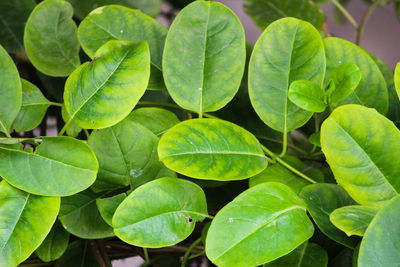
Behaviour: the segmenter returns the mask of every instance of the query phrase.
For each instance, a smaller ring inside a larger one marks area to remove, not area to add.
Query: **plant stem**
[[[195,254],[189,257],[188,260],[190,260],[197,257],[204,255],[205,253],[203,250],[202,252]]]
[[[96,240],[99,250],[105,263],[106,267],[113,267],[110,259],[107,252],[105,247],[104,242],[102,239],[97,239],[99,240]]]
[[[150,263],[150,258],[149,257],[147,248],[143,248],[144,255],[145,259],[145,263],[148,264]]]
[[[60,131],[58,135],[58,136],[62,136],[65,132],[68,127],[72,121],[72,119],[69,119],[67,122]]]
[[[338,8],[338,10],[342,12],[342,13],[352,25],[355,29],[358,29],[358,24],[348,11],[344,8],[342,4],[337,0],[331,0],[334,5]]]
[[[360,45],[363,34],[367,23],[371,15],[377,7],[378,7],[379,3],[378,1],[375,1],[368,9],[363,18],[360,26],[358,29],[356,43],[358,45]]]
[[[84,132],[87,139],[89,139],[90,134],[89,133],[87,129],[83,129]]]
[[[295,150],[300,153],[304,155],[308,155],[308,153],[300,148],[299,148],[294,145],[290,143],[287,144],[287,145],[294,150]],[[255,136],[259,139],[262,139],[268,141],[280,144],[283,144],[283,142],[278,140],[275,140],[275,139],[262,136]]]
[[[278,156],[281,157],[285,156],[285,155],[287,151],[288,135],[287,131],[286,130],[286,124],[285,127],[283,137],[282,151],[280,155]]]
[[[279,157],[274,153],[267,148],[265,146],[261,145],[264,152],[268,154],[270,156],[280,164],[285,167],[289,170],[295,174],[308,181],[311,183],[316,183],[316,181],[299,171],[287,163]]]
[[[55,106],[62,107],[63,104],[61,103],[54,102],[50,102],[51,105]]]
[[[89,244],[94,255],[100,267],[106,267],[106,264],[102,256],[97,244],[95,240],[91,240],[90,239]]]
[[[141,105],[145,105],[162,106],[169,107],[173,108],[182,109],[181,107],[175,104],[170,103],[158,102],[142,101],[140,101],[136,104]]]
[[[188,248],[183,257],[183,258],[182,262],[181,267],[185,267],[190,255],[190,254],[194,247],[202,241],[201,237],[197,239],[188,247]]]

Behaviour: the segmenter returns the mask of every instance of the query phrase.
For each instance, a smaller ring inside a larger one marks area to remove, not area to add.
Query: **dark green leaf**
[[[37,256],[44,262],[48,262],[53,261],[59,259],[63,255],[66,250],[68,246],[69,240],[69,233],[65,231],[61,224],[57,221],[53,226],[50,232],[42,243],[36,251]]]
[[[320,141],[320,132],[317,132],[313,133],[313,134],[309,136],[308,141],[312,144],[319,147],[321,146]]]
[[[70,244],[68,248],[62,257],[56,262],[55,267],[76,267],[80,266],[89,267],[101,267],[95,257],[89,245],[89,241],[83,240],[76,240]]]
[[[49,76],[68,76],[74,69],[78,67],[80,63],[79,54],[79,43],[77,37],[77,27],[75,23],[72,19],[73,11],[72,7],[68,2],[61,0],[45,0],[36,6],[30,15],[26,24],[24,35],[24,44],[26,52],[33,65],[40,71]]]
[[[289,89],[288,94],[288,98],[295,104],[299,107],[305,110],[313,112],[323,112],[326,107],[325,98],[325,94],[322,88],[317,84],[311,81],[305,80],[298,80],[291,83]]]
[[[307,216],[305,204],[289,187],[279,183],[263,183],[247,190],[241,194],[219,211],[213,220],[207,235],[206,244],[206,255],[213,263],[219,266],[254,266],[269,262],[290,252],[310,238],[314,231],[313,225]]]
[[[183,108],[199,113],[218,110],[227,104],[238,91],[244,71],[246,55],[244,31],[240,21],[230,9],[220,3],[212,1],[195,1],[183,9],[174,20],[167,35],[163,59],[163,75],[168,91],[175,102]]]
[[[115,234],[123,241],[136,246],[156,248],[173,245],[187,238],[193,232],[196,221],[201,221],[207,216],[207,206],[204,193],[200,187],[195,184],[185,180],[174,178],[161,178],[145,184],[135,190],[120,204],[115,213],[112,222]]]
[[[100,198],[96,199],[96,204],[101,216],[108,225],[112,226],[112,218],[115,212],[115,211],[120,204],[127,196],[124,192],[120,194],[106,198]]]

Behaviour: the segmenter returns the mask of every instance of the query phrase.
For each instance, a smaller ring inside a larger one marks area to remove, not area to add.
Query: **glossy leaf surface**
[[[145,184],[135,190],[120,204],[115,213],[112,222],[116,236],[125,242],[136,246],[156,248],[173,245],[185,239],[191,234],[197,221],[202,221],[207,215],[207,205],[204,193],[200,187],[193,183],[185,180],[174,178],[161,178]]]
[[[322,125],[321,132],[321,147],[332,170],[338,183],[347,191],[354,200],[363,205],[380,206],[397,195],[400,188],[400,166],[396,163],[400,155],[400,132],[392,122],[374,110],[358,105],[346,105],[335,109],[328,119],[326,119]]]
[[[161,161],[169,168],[177,172],[193,178],[216,180],[236,180],[248,178],[261,172],[267,165],[267,161],[264,155],[259,142],[253,135],[244,129],[232,123],[226,121],[214,119],[194,119],[179,123],[166,132],[161,138],[158,145],[158,154]]]
[[[345,232],[349,236],[354,235],[363,236],[368,226],[376,214],[378,209],[372,207],[366,206],[354,205],[352,206],[347,206],[339,208],[333,211],[330,215],[330,219],[333,224],[338,228]]]
[[[300,195],[307,204],[307,208],[313,219],[321,231],[326,235],[333,240],[351,248],[356,247],[357,240],[353,238],[349,238],[340,230],[334,226],[330,220],[329,215],[338,208],[354,204],[354,202],[343,188],[335,184],[328,184],[321,183],[309,185],[303,188]]]
[[[106,194],[96,194],[89,189],[72,196],[62,198],[59,219],[66,230],[70,233],[81,238],[88,239],[99,239],[114,236],[112,229],[102,218],[96,204],[96,198],[104,197]]]
[[[291,101],[299,107],[305,110],[313,112],[323,112],[326,107],[325,98],[325,94],[323,90],[320,86],[313,82],[306,80],[298,80],[291,83],[289,88],[288,95],[289,100]]]
[[[395,267],[399,266],[400,262],[399,246],[400,242],[399,231],[400,233],[400,217],[399,213],[400,205],[400,197],[396,197],[388,202],[377,214],[370,224],[366,231],[363,239],[361,243],[358,260],[358,267],[376,266]]]
[[[67,137],[43,137],[43,141],[36,149],[34,153],[30,153],[12,148],[0,147],[0,175],[11,184],[16,187],[34,194],[52,196],[62,196],[71,195],[81,191],[89,187],[95,180],[98,168],[98,164],[94,154],[91,150],[88,145],[81,141]]]
[[[148,85],[149,89],[165,89],[161,70],[162,66],[161,62],[165,38],[167,34],[167,29],[157,21],[137,10],[115,5],[100,7],[92,11],[80,24],[78,30],[78,37],[84,51],[93,59],[97,50],[109,40],[126,40],[136,42],[144,40],[148,43],[150,51],[151,71],[150,80]],[[115,3],[116,1],[106,0]],[[136,4],[139,1],[135,0]],[[145,1],[152,2],[147,0]]]
[[[327,78],[333,70],[339,66],[346,63],[353,63],[357,65],[361,71],[362,77],[356,89],[346,98],[338,103],[338,105],[349,104],[358,104],[377,109],[380,113],[385,114],[388,110],[388,94],[386,84],[383,76],[378,67],[371,57],[362,49],[350,42],[339,38],[329,37],[324,40],[327,62]]]
[[[121,187],[131,184],[134,188],[158,177],[160,172],[164,166],[158,159],[157,152],[158,137],[145,127],[131,121],[125,120],[115,126],[97,131],[93,131],[89,138],[88,143],[93,150],[99,162],[99,174],[93,188],[96,191]]]
[[[243,6],[244,10],[252,19],[255,24],[262,30],[263,30],[270,24],[276,20],[286,17],[293,17],[307,21],[313,24],[316,28],[321,29],[325,19],[325,15],[321,9],[314,3],[317,1],[300,0],[296,0],[295,4],[290,0],[245,0]]]
[[[183,108],[199,113],[218,110],[227,104],[238,91],[244,71],[246,53],[245,46],[245,34],[240,21],[232,11],[220,3],[208,1],[196,1],[185,7],[174,20],[167,35],[163,57],[163,75],[168,91],[175,102]]]
[[[72,6],[67,2],[62,0],[45,0],[36,6],[30,15],[26,24],[24,35],[24,44],[27,55],[34,66],[40,71],[49,76],[68,76],[74,69],[78,67],[80,63],[79,54],[79,43],[77,37],[77,27],[74,21],[72,20],[73,12]]]
[[[84,63],[71,74],[67,80],[65,86],[64,98],[66,109],[75,123],[82,128],[96,129],[109,127],[117,123],[127,116],[145,92],[150,74],[149,55],[148,45],[144,42],[135,43],[127,41],[120,41],[112,40],[103,45],[96,53],[93,61]]]
[[[17,117],[13,123],[12,127],[18,132],[25,131],[29,131],[33,129],[39,125],[43,119],[48,107],[50,106],[51,102],[46,99],[43,95],[39,88],[27,81],[21,78],[22,88],[22,105]]]
[[[10,130],[12,123],[17,116],[21,107],[22,99],[22,94],[21,83],[18,71],[12,59],[4,49],[1,45],[0,48],[0,65],[1,69],[0,84],[0,132],[8,134]]]
[[[310,238],[314,231],[314,227],[306,214],[304,202],[288,187],[279,183],[263,183],[247,190],[238,196],[231,202],[219,211],[213,220],[207,234],[206,243],[206,255],[212,262],[218,266],[256,266],[271,261],[288,253]]]
[[[328,263],[328,255],[326,251],[318,245],[314,243],[309,242],[305,242],[290,253],[279,258],[278,259],[264,265],[264,267],[280,267],[287,266],[308,267],[326,267]]]
[[[0,26],[0,44],[10,53],[24,53],[23,37],[25,24],[31,12],[34,8],[37,3],[33,0],[12,0],[10,1],[0,1]]]
[[[46,237],[56,219],[60,206],[60,198],[56,197],[48,197],[36,196],[25,192],[15,188],[3,181],[0,184],[0,266],[5,266],[10,267],[17,266],[30,256]]]
[[[127,196],[124,192],[120,194],[106,198],[100,198],[96,199],[96,204],[101,216],[108,225],[112,226],[112,218],[117,208],[126,197]]]
[[[394,76],[394,81],[397,94],[400,99],[400,64],[399,62],[396,66]]]
[[[303,110],[293,103],[288,98],[288,92],[290,84],[294,81],[299,80],[309,80],[321,86],[324,79],[325,71],[325,54],[322,40],[318,31],[310,23],[293,18],[285,18],[276,21],[267,27],[254,46],[249,65],[249,80],[248,84],[251,103],[259,117],[269,126],[275,130],[282,132],[293,130],[305,124],[312,117],[312,112]]]
[[[141,108],[133,110],[126,119],[140,124],[152,131],[155,135],[160,136],[166,131],[173,126],[180,122],[176,115],[172,112],[168,110],[160,108],[148,107],[150,108]]]
[[[65,231],[61,224],[57,221],[53,226],[51,230],[45,239],[36,251],[37,256],[43,261],[48,262],[53,261],[59,259],[63,255],[66,250],[68,246],[69,240],[69,233]]]

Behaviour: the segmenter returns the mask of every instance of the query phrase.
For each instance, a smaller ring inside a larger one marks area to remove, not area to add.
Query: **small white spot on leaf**
[[[129,172],[129,174],[131,177],[136,178],[142,175],[143,171],[139,169],[140,170],[135,169],[131,169]]]
[[[231,218],[228,218],[228,222],[231,223],[234,221],[233,218],[229,217]]]

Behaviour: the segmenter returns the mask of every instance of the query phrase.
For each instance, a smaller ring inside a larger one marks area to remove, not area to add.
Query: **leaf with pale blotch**
[[[208,216],[206,199],[203,191],[200,187],[193,183],[185,180],[174,178],[161,178],[145,184],[133,191],[118,207],[113,217],[112,222],[116,236],[125,242],[137,246],[155,248],[173,245],[187,238],[193,232],[196,222],[201,221]]]
[[[275,130],[282,132],[293,130],[305,124],[312,117],[312,112],[303,110],[288,99],[288,92],[290,84],[294,81],[299,80],[308,80],[314,82],[319,86],[322,86],[325,74],[325,55],[323,43],[320,34],[310,23],[293,18],[286,18],[275,21],[267,27],[254,46],[249,65],[249,76],[248,80],[249,94],[252,105],[260,118],[269,126]]]
[[[335,109],[331,115],[323,122],[321,129],[321,146],[338,184],[342,186],[356,202],[363,205],[374,206],[381,206],[397,195],[400,190],[400,184],[397,177],[400,177],[400,165],[396,163],[400,157],[400,133],[396,126],[389,120],[375,110],[358,105],[346,105]]]
[[[207,234],[205,247],[207,256],[212,262],[218,266],[255,266],[272,261],[290,252],[306,241],[313,235],[314,229],[313,225],[306,213],[306,207],[304,202],[288,187],[279,183],[263,183],[247,190],[238,196],[231,202],[219,211],[213,220]]]
[[[105,128],[116,124],[128,115],[143,95],[147,87],[150,71],[150,62],[149,49],[147,43],[143,42],[135,43],[128,41],[122,41],[112,40],[100,47],[97,51],[94,58],[91,62],[86,62],[76,69],[68,78],[65,85],[64,98],[66,109],[74,123],[83,128],[94,129]]]
[[[173,100],[183,108],[199,113],[218,110],[224,106],[234,97],[240,86],[244,70],[246,56],[244,31],[240,21],[232,11],[222,4],[214,1],[195,1],[182,9],[173,22],[167,35],[163,57],[163,74],[166,86]]]
[[[365,231],[372,220],[376,214],[378,210],[377,208],[366,206],[355,205],[351,206],[345,206],[337,209],[333,211],[330,215],[330,220],[336,227],[340,229],[344,232],[349,236],[354,235],[363,236]]]
[[[18,265],[28,258],[39,246],[46,237],[55,221],[60,208],[60,197],[46,197],[33,195],[15,188],[3,181],[0,184],[0,266],[14,267]]]
[[[25,131],[29,131],[33,129],[39,125],[43,119],[48,107],[51,105],[51,102],[46,99],[43,95],[39,88],[27,81],[21,78],[22,88],[22,105],[18,115],[14,121],[12,127],[18,132]]]
[[[42,137],[43,141],[36,149],[34,153],[30,153],[12,148],[0,147],[0,176],[14,186],[21,189],[34,194],[50,196],[63,196],[72,195],[81,191],[89,187],[95,181],[98,168],[98,164],[94,154],[87,144],[79,140],[68,137]]]
[[[299,107],[305,110],[313,112],[323,112],[326,107],[325,98],[325,94],[322,88],[314,82],[306,80],[299,80],[292,82],[289,88],[288,95],[289,100],[291,101]]]
[[[110,197],[104,198],[100,198],[96,199],[96,204],[100,214],[106,223],[112,226],[112,218],[115,212],[115,211],[121,203],[127,196],[125,193],[123,193]]]
[[[251,133],[240,127],[232,123],[226,121],[215,119],[194,119],[182,122],[169,129],[161,138],[158,145],[158,154],[160,159],[168,168],[182,174],[193,178],[215,180],[238,180],[247,178],[256,175],[266,168],[267,164],[267,160],[262,150],[260,143]]]
[[[66,250],[68,246],[69,240],[69,233],[63,228],[61,224],[57,221],[53,226],[50,232],[42,243],[36,251],[37,256],[44,262],[48,262],[53,261],[59,259],[63,255]]]
[[[79,54],[79,43],[77,37],[77,27],[72,18],[73,14],[72,6],[68,2],[61,0],[45,0],[36,6],[30,15],[25,27],[24,38],[24,44],[27,55],[34,66],[40,71],[49,76],[68,76],[74,69],[78,67],[80,63]]]
[[[78,30],[78,37],[83,49],[91,58],[95,58],[95,52],[104,44],[110,40],[126,40],[135,42],[144,41],[148,43],[150,51],[151,71],[148,89],[165,89],[162,73],[162,56],[167,29],[156,20],[144,14],[138,10],[116,5],[109,5],[100,7],[92,11],[80,24]],[[88,1],[77,0],[81,3]],[[144,0],[149,4],[150,0]],[[116,3],[114,0],[108,2]],[[139,0],[134,0],[136,4]]]

